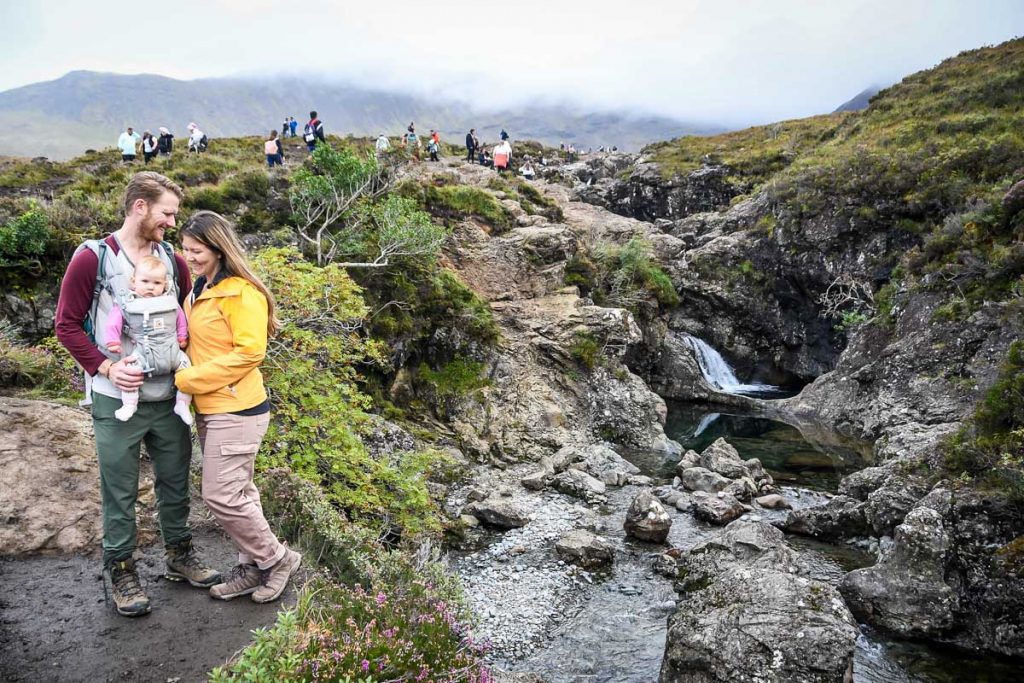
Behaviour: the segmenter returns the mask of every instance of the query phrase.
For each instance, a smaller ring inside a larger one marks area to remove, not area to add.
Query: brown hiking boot
[[[210,594],[212,598],[223,600],[230,600],[236,597],[253,593],[262,585],[263,573],[255,564],[239,564],[234,567],[226,581],[210,587]]]
[[[263,579],[262,584],[252,595],[252,601],[259,603],[271,602],[279,598],[283,592],[289,579],[299,566],[301,562],[301,554],[287,548],[284,556],[278,563],[263,571]]]
[[[207,588],[222,582],[221,573],[207,566],[199,557],[190,540],[186,540],[174,545],[165,546],[165,560],[167,568],[165,578],[174,581],[188,581],[193,587]]]
[[[112,563],[109,569],[114,603],[117,613],[129,617],[143,616],[151,611],[151,603],[141,586],[136,569],[132,558]]]

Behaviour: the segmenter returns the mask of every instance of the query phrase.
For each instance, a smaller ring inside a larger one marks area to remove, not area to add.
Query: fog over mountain
[[[112,146],[125,126],[131,125],[139,132],[165,126],[182,136],[189,121],[195,121],[210,137],[265,134],[289,115],[304,123],[311,109],[316,109],[328,132],[343,135],[400,135],[411,120],[422,133],[436,127],[448,141],[459,142],[471,126],[483,140],[495,140],[503,127],[516,139],[534,139],[554,145],[571,142],[582,148],[612,145],[632,151],[647,143],[688,134],[711,134],[724,129],[711,123],[678,121],[669,118],[620,112],[601,112],[547,102],[491,111],[464,102],[307,79],[278,77],[270,79],[238,78],[178,80],[156,75],[122,75],[75,70],[58,79],[0,92],[0,154],[65,159],[89,149]]]

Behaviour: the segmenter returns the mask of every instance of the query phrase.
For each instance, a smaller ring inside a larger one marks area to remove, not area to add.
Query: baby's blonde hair
[[[167,273],[167,269],[164,263],[159,257],[152,255],[148,255],[141,258],[135,270],[144,270],[153,275],[161,275],[166,279]]]

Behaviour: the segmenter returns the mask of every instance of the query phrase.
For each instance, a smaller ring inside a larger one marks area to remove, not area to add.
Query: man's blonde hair
[[[149,205],[157,202],[166,191],[175,195],[179,201],[183,199],[183,191],[181,187],[165,176],[151,171],[144,171],[135,174],[126,186],[123,201],[123,208],[126,217],[130,214],[132,205],[139,199],[144,199]]]

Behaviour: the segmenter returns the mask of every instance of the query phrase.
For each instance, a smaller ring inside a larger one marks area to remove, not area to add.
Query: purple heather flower
[[[369,672],[370,667],[370,663],[368,660],[364,659],[361,663],[361,667],[363,672]]]

